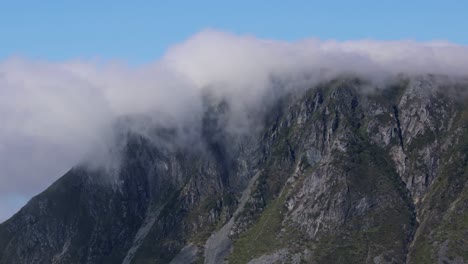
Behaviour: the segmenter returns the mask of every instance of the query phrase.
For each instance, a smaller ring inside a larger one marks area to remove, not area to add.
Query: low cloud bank
[[[310,39],[292,43],[258,39],[252,36],[242,36],[209,30],[197,34],[183,43],[170,48],[161,60],[139,67],[132,67],[116,62],[73,61],[55,63],[15,58],[0,62],[0,167],[2,171],[0,178],[0,201],[10,201],[9,197],[28,197],[41,191],[76,163],[101,146],[113,143],[105,140],[116,118],[149,113],[153,122],[180,124],[195,117],[202,109],[202,94],[207,91],[217,96],[228,98],[235,111],[241,112],[253,105],[260,104],[273,94],[272,87],[279,81],[297,86],[327,79],[340,74],[358,74],[379,82],[390,76],[400,73],[411,75],[431,73],[458,77],[468,75],[468,47],[445,42],[390,41],[386,42],[367,40],[341,42]],[[0,202],[0,221],[11,214],[10,202]],[[236,118],[242,121],[243,114],[239,114]]]

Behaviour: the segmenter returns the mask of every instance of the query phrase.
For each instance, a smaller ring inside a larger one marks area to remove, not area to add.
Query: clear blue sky
[[[310,37],[343,40],[368,38],[381,40],[396,39],[435,40],[448,40],[455,43],[468,44],[468,35],[466,31],[468,24],[468,1],[457,0],[423,1],[386,1],[382,0],[342,1],[323,0],[319,1],[247,1],[243,0],[229,1],[179,1],[175,0],[135,1],[100,0],[92,1],[60,1],[44,0],[40,1],[0,0],[0,60],[13,56],[50,60],[64,60],[76,58],[95,58],[124,60],[133,64],[144,63],[160,57],[169,46],[180,41],[205,28],[211,28],[243,34],[250,34],[260,37],[287,40],[295,40]]]

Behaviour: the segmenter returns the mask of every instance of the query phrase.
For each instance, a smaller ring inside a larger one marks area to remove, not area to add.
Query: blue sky
[[[350,40],[367,38],[379,40],[411,39],[420,41],[445,40],[461,44],[468,44],[468,37],[466,33],[468,2],[447,0],[441,1],[368,1],[274,1],[179,1],[175,0],[145,1],[46,1],[1,0],[0,5],[0,60],[14,56],[19,56],[34,59],[60,61],[79,58],[90,59],[114,59],[136,64],[145,63],[161,57],[169,46],[182,41],[202,29],[211,28],[241,34],[250,34],[258,37],[292,41],[312,37],[324,39]]]

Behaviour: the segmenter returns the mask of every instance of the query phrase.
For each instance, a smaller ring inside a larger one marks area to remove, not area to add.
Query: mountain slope
[[[0,226],[0,263],[219,263],[226,260],[230,263],[419,263],[467,263],[468,147],[468,110],[465,97],[454,95],[468,87],[441,76],[401,77],[384,89],[368,91],[369,83],[357,78],[339,78],[302,91],[289,92],[279,98],[257,122],[261,128],[245,134],[232,133],[227,124],[231,109],[226,101],[209,101],[206,105],[199,135],[191,144],[178,144],[177,133],[170,129],[157,129],[157,140],[128,132],[119,175],[113,176],[103,171],[77,166],[41,194],[35,197],[18,213]]]

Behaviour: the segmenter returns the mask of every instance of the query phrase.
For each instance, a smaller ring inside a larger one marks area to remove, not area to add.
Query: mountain
[[[0,263],[224,263],[399,263],[468,263],[468,106],[465,94],[468,85],[443,76],[426,75],[413,77],[401,76],[379,89],[360,78],[342,77],[314,85],[305,90],[286,92],[265,107],[263,114],[252,114],[251,130],[238,133],[231,132],[229,121],[233,109],[227,100],[206,100],[197,136],[181,141],[178,130],[166,127],[154,128],[152,136],[123,129],[119,132],[123,143],[120,168],[117,173],[82,165],[73,168],[46,190],[35,197],[14,216],[0,225]]]

